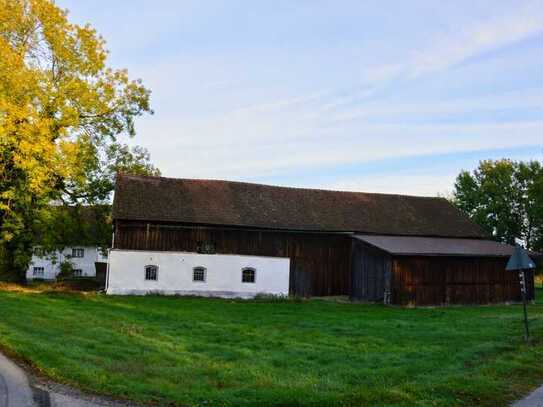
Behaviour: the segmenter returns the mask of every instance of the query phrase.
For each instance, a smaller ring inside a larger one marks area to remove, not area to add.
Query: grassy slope
[[[27,360],[49,377],[93,391],[142,401],[185,405],[280,406],[345,405],[443,406],[470,405],[500,406],[526,392],[543,379],[543,305],[531,306],[529,310],[536,343],[530,348],[522,344],[521,307],[509,306],[422,309],[405,309],[371,305],[343,304],[320,301],[296,302],[264,302],[162,297],[108,297],[96,295],[20,293],[0,291],[0,345]]]

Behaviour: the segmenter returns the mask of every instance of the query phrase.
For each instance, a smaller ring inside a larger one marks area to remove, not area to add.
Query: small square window
[[[33,267],[33,276],[36,277],[43,277],[44,275],[44,267]]]
[[[256,271],[255,269],[251,268],[246,268],[242,270],[242,283],[255,283]]]
[[[193,281],[196,282],[205,282],[206,280],[206,269],[203,267],[195,267],[193,270]]]
[[[158,266],[154,265],[149,265],[145,267],[145,280],[153,281],[157,281],[158,277]]]
[[[82,269],[73,269],[73,276],[75,277],[79,277],[83,276],[83,274]]]
[[[84,249],[82,248],[72,248],[72,256],[70,257],[77,258],[83,258],[84,256]]]

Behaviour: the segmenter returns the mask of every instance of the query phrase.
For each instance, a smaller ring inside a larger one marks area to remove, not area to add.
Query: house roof
[[[394,255],[412,255],[435,256],[470,256],[479,257],[483,256],[502,257],[508,257],[512,255],[514,247],[510,245],[490,240],[474,239],[422,237],[392,236],[374,235],[354,235],[353,237],[380,249]]]
[[[176,222],[192,224],[217,225],[305,231],[346,232],[359,232],[371,234],[384,234],[483,238],[485,233],[445,199],[399,195],[292,188],[237,182],[119,175],[117,179],[113,207],[113,219]]]

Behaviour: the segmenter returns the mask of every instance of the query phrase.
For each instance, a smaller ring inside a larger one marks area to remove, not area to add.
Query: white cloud
[[[456,175],[454,174],[433,175],[423,174],[396,174],[394,175],[386,175],[365,177],[362,175],[358,177],[344,178],[339,179],[326,185],[325,188],[348,191],[366,191],[379,193],[408,194],[422,196],[449,196],[452,192],[452,188]]]
[[[436,39],[435,44],[432,48],[416,53],[410,64],[410,74],[415,77],[435,71],[446,69],[477,55],[509,45],[543,32],[543,15],[540,2],[533,2],[523,7],[520,3],[516,11],[506,15],[493,18],[489,21],[478,23],[472,26],[459,29],[457,33],[446,35]]]
[[[527,92],[522,89],[475,97],[465,93],[449,96],[446,83],[440,84],[444,96],[396,95],[402,89],[440,73],[448,82],[447,70],[468,59],[528,38],[540,32],[543,27],[543,13],[535,8],[519,6],[517,11],[436,36],[433,45],[395,62],[387,59],[381,64],[354,67],[360,74],[337,79],[337,85],[318,81],[329,73],[316,63],[307,67],[307,75],[318,73],[311,88],[298,85],[306,78],[278,84],[279,75],[271,79],[258,71],[259,64],[245,65],[238,54],[231,56],[183,56],[144,67],[141,74],[150,84],[159,103],[155,117],[142,120],[138,126],[140,137],[135,141],[149,147],[155,160],[166,176],[235,179],[263,178],[327,168],[333,173],[334,167],[391,158],[520,147],[541,144],[543,121],[530,121],[522,117],[509,120],[494,118],[488,112],[539,109],[543,104],[541,88]],[[337,188],[389,192],[408,192],[432,195],[446,192],[452,175],[406,174],[399,176],[382,175],[366,179],[338,180],[328,186]],[[438,116],[469,115],[486,119],[470,123],[455,119],[438,125],[432,120]],[[498,83],[502,64],[492,65]],[[277,70],[288,70],[289,65],[283,61],[277,64]],[[454,77],[459,83],[467,78]],[[272,61],[274,55],[269,55],[265,61]]]
[[[166,175],[208,178],[240,178],[284,175],[295,171],[328,168],[357,163],[365,163],[385,158],[414,156],[422,154],[438,154],[468,151],[510,148],[540,144],[543,131],[543,121],[494,124],[431,124],[406,126],[357,124],[329,129],[321,129],[317,126],[308,128],[298,123],[294,114],[287,121],[275,122],[275,116],[256,115],[252,116],[224,117],[184,123],[160,122],[150,127],[155,135],[148,145],[155,159]]]
[[[441,100],[389,102],[375,101],[351,108],[346,108],[329,116],[329,120],[378,119],[387,119],[395,120],[402,116],[414,118],[421,116],[427,120],[442,115],[466,114],[480,112],[490,112],[494,110],[505,111],[515,109],[519,110],[538,109],[543,106],[543,88],[534,88],[529,90],[514,91],[469,98],[463,97],[450,98]]]

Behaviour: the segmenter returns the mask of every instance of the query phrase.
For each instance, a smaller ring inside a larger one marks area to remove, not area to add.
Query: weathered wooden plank
[[[392,302],[396,304],[409,305],[481,304],[507,302],[517,302],[521,300],[520,286],[517,273],[505,272],[506,258],[476,258],[454,257],[406,257],[394,257],[392,271]],[[528,299],[534,299],[534,289],[533,274],[529,274],[528,279]]]
[[[115,248],[133,250],[177,251],[200,252],[206,247],[212,247],[214,252],[224,254],[234,254],[285,257],[291,258],[291,293],[295,295],[309,296],[350,295],[351,289],[350,264],[350,237],[342,234],[332,234],[254,230],[238,228],[193,226],[165,223],[151,223],[148,228],[145,222],[117,220],[115,226]]]
[[[358,240],[352,240],[351,276],[352,280],[351,293],[351,297],[355,299],[369,301],[385,301],[385,290],[390,291],[389,286],[389,282],[390,274],[389,269],[391,265],[390,256],[386,253],[382,251],[365,244]]]

